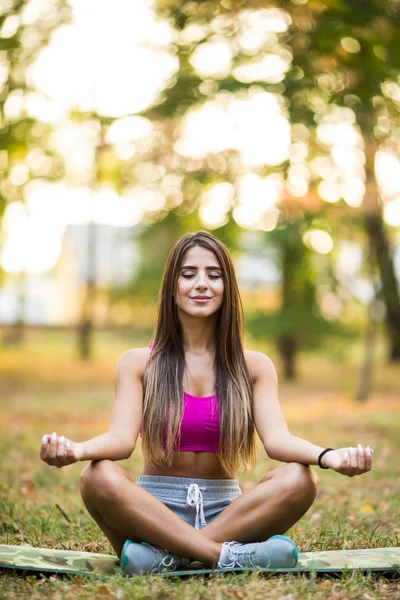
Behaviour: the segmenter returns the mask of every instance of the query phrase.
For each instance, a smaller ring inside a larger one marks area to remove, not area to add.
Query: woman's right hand
[[[83,459],[83,450],[82,445],[71,441],[62,436],[57,436],[55,431],[53,434],[45,434],[42,439],[40,453],[40,458],[49,465],[59,468],[75,463]]]

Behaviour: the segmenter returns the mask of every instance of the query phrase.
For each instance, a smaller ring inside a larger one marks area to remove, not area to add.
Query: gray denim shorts
[[[136,483],[157,498],[178,516],[198,530],[210,523],[242,493],[237,480],[225,479],[202,479],[162,476],[141,475],[136,479]]]

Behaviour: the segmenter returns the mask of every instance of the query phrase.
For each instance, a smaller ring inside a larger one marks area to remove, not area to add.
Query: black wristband
[[[322,458],[327,452],[335,450],[332,448],[326,448],[325,450],[321,452],[318,458],[318,466],[322,469],[327,469],[330,467],[326,467],[321,464],[321,460]]]

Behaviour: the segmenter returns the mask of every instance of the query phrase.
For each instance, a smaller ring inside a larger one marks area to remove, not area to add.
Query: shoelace
[[[225,556],[230,562],[224,562],[223,564],[220,560],[217,567],[230,569],[236,567],[245,568],[250,566],[254,567],[258,566],[254,563],[253,555],[256,553],[256,548],[246,548],[246,546],[238,542],[229,542],[224,544]]]
[[[174,556],[173,556],[169,554],[168,555],[164,557],[161,561],[161,565],[171,570],[175,570],[177,566],[177,562]]]
[[[152,572],[158,572],[165,568],[174,571],[177,567],[177,561],[175,556],[168,553],[167,554],[162,550],[152,546],[152,549],[156,555],[157,562],[153,565]]]
[[[196,484],[193,483],[185,487],[188,488],[187,497],[187,505],[196,507],[196,514],[195,527],[197,530],[200,529],[200,522],[202,527],[203,526],[207,525],[204,514],[203,503],[203,498],[202,494],[200,490],[206,490],[206,487],[200,487]],[[200,520],[199,517],[199,512],[200,514]]]

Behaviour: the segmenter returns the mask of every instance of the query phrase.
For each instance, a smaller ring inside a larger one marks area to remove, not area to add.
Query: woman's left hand
[[[372,466],[372,455],[373,451],[368,445],[365,449],[360,444],[355,448],[351,447],[339,449],[327,452],[322,458],[322,465],[344,475],[351,477],[362,474],[371,470]]]

